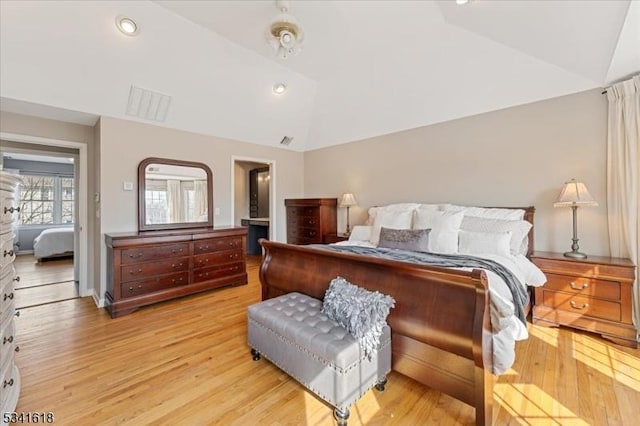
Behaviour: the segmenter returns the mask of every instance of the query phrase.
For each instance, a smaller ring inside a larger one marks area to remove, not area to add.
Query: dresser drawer
[[[237,263],[221,265],[198,269],[194,271],[193,282],[195,283],[215,279],[238,274],[243,273],[245,269],[242,262],[237,262]]]
[[[187,285],[189,281],[188,272],[180,272],[182,273],[177,273],[144,280],[121,283],[121,293],[122,297],[132,297],[178,286]]]
[[[311,228],[318,229],[320,226],[320,218],[317,216],[296,216],[292,217],[289,217],[287,221],[287,226],[293,228]]]
[[[10,231],[0,234],[0,268],[4,269],[4,268],[9,266],[13,262],[15,258],[14,244],[13,241],[14,237],[14,233]]]
[[[545,289],[543,293],[542,305],[561,311],[571,312],[575,314],[614,321],[621,321],[621,307],[619,303],[587,297],[573,295],[568,293],[549,291]]]
[[[316,229],[304,228],[288,228],[288,236],[297,239],[307,239],[320,242],[321,240],[321,236],[320,231]]]
[[[133,264],[121,267],[121,281],[125,282],[142,279],[159,275],[188,270],[189,266],[189,257],[182,257],[180,258],[172,258],[164,260],[161,262],[149,262]]]
[[[243,254],[241,250],[227,250],[225,251],[207,253],[203,254],[194,256],[194,267],[195,269],[208,267],[216,265],[221,264],[240,261],[244,259]]]
[[[3,228],[10,226],[12,223],[17,222],[19,212],[19,208],[18,203],[13,192],[2,190],[0,192],[0,224],[2,224]]]
[[[287,207],[287,217],[298,216],[319,217],[319,208],[312,206],[302,206],[298,207]]]
[[[194,243],[194,254],[198,255],[199,254],[234,249],[240,249],[242,246],[242,237],[225,237],[227,238],[222,238],[199,240]]]
[[[128,264],[149,261],[156,261],[160,258],[176,257],[181,256],[187,256],[189,253],[189,243],[180,243],[176,244],[159,245],[152,247],[144,247],[122,250],[121,255],[121,264]]]
[[[566,292],[583,296],[591,297],[595,297],[619,301],[621,296],[621,287],[620,282],[590,278],[561,275],[550,273],[546,274],[548,280],[544,287],[546,289]]]
[[[5,354],[10,354],[14,351],[16,342],[14,322],[13,321],[9,321],[3,325],[3,328],[0,332],[0,353],[3,354],[1,363],[5,363],[6,358],[12,358],[4,355]]]

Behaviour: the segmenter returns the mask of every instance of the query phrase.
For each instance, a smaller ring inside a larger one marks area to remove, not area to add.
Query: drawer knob
[[[570,303],[571,307],[575,309],[584,309],[589,307],[589,305],[588,303],[584,303],[580,306],[579,306],[574,302],[576,301],[571,300]]]
[[[16,346],[14,350],[16,351],[14,352],[19,352],[20,351],[20,347],[18,346]]]
[[[19,282],[20,282],[20,276],[15,276],[17,277],[13,278],[14,281]]]
[[[10,295],[4,294],[3,299],[3,301],[6,301],[8,299],[12,299],[14,298],[14,294],[12,293],[8,294]]]
[[[582,285],[578,285],[572,281],[570,283],[570,287],[575,290],[583,290],[589,288],[589,284],[587,283],[583,283]]]
[[[3,388],[6,388],[8,386],[13,386],[14,382],[13,378],[12,378],[8,381],[4,380],[3,384]]]
[[[5,214],[8,213],[20,212],[20,207],[11,207],[9,208],[5,206],[4,208],[4,212]]]
[[[129,272],[131,275],[141,273],[142,271],[142,269],[138,269],[137,271],[129,271]]]
[[[17,317],[20,317],[20,311],[16,311],[14,315]]]
[[[4,257],[8,256],[12,256],[14,255],[14,251],[12,250],[4,250],[3,258]]]
[[[135,254],[129,254],[129,258],[139,258],[143,256],[143,253],[139,253]]]
[[[13,336],[9,336],[7,339],[7,337],[3,337],[3,345],[7,343],[12,343],[13,341]]]

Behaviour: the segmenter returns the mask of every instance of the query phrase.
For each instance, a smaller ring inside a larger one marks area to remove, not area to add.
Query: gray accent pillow
[[[336,277],[331,282],[325,294],[322,310],[323,313],[346,329],[358,342],[366,357],[370,360],[372,355],[378,348],[383,328],[386,324],[386,319],[390,310],[396,304],[394,299],[377,291],[373,292],[352,284],[341,277]]]
[[[398,229],[394,229],[382,227],[381,229],[378,247],[383,248],[400,249],[414,251],[429,251],[429,235],[432,229],[418,229],[414,230]]]

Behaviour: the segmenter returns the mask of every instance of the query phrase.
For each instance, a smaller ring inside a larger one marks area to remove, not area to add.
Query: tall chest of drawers
[[[337,198],[316,198],[312,199],[285,199],[287,223],[287,242],[291,244],[322,244],[326,236],[330,234],[336,234],[337,230]]]
[[[184,231],[165,231],[106,235],[107,255],[107,309],[112,317],[117,317],[131,312],[143,306],[223,286],[247,284],[246,261],[246,227],[230,227],[228,228],[212,228]]]
[[[18,349],[16,338],[14,319],[16,315],[14,300],[14,283],[20,279],[16,275],[13,263],[15,258],[14,247],[14,228],[19,210],[18,201],[18,185],[20,181],[19,176],[0,170],[0,249],[2,256],[0,260],[0,378],[0,413],[14,411],[20,394],[20,378],[18,369],[15,363],[15,353]]]
[[[591,256],[584,260],[564,257],[561,253],[543,252],[534,252],[530,259],[547,275],[547,282],[544,286],[535,288],[535,300],[532,317],[534,324],[557,326],[562,325],[598,333],[608,340],[627,346],[637,348],[636,330],[632,322],[632,285],[635,275],[635,267],[629,259]]]

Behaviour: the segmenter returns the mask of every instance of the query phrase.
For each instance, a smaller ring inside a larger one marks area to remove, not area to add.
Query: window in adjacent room
[[[20,221],[22,225],[63,224],[70,224],[74,223],[74,178],[63,176],[31,175],[22,175],[23,181],[20,186],[21,194],[21,202]]]

